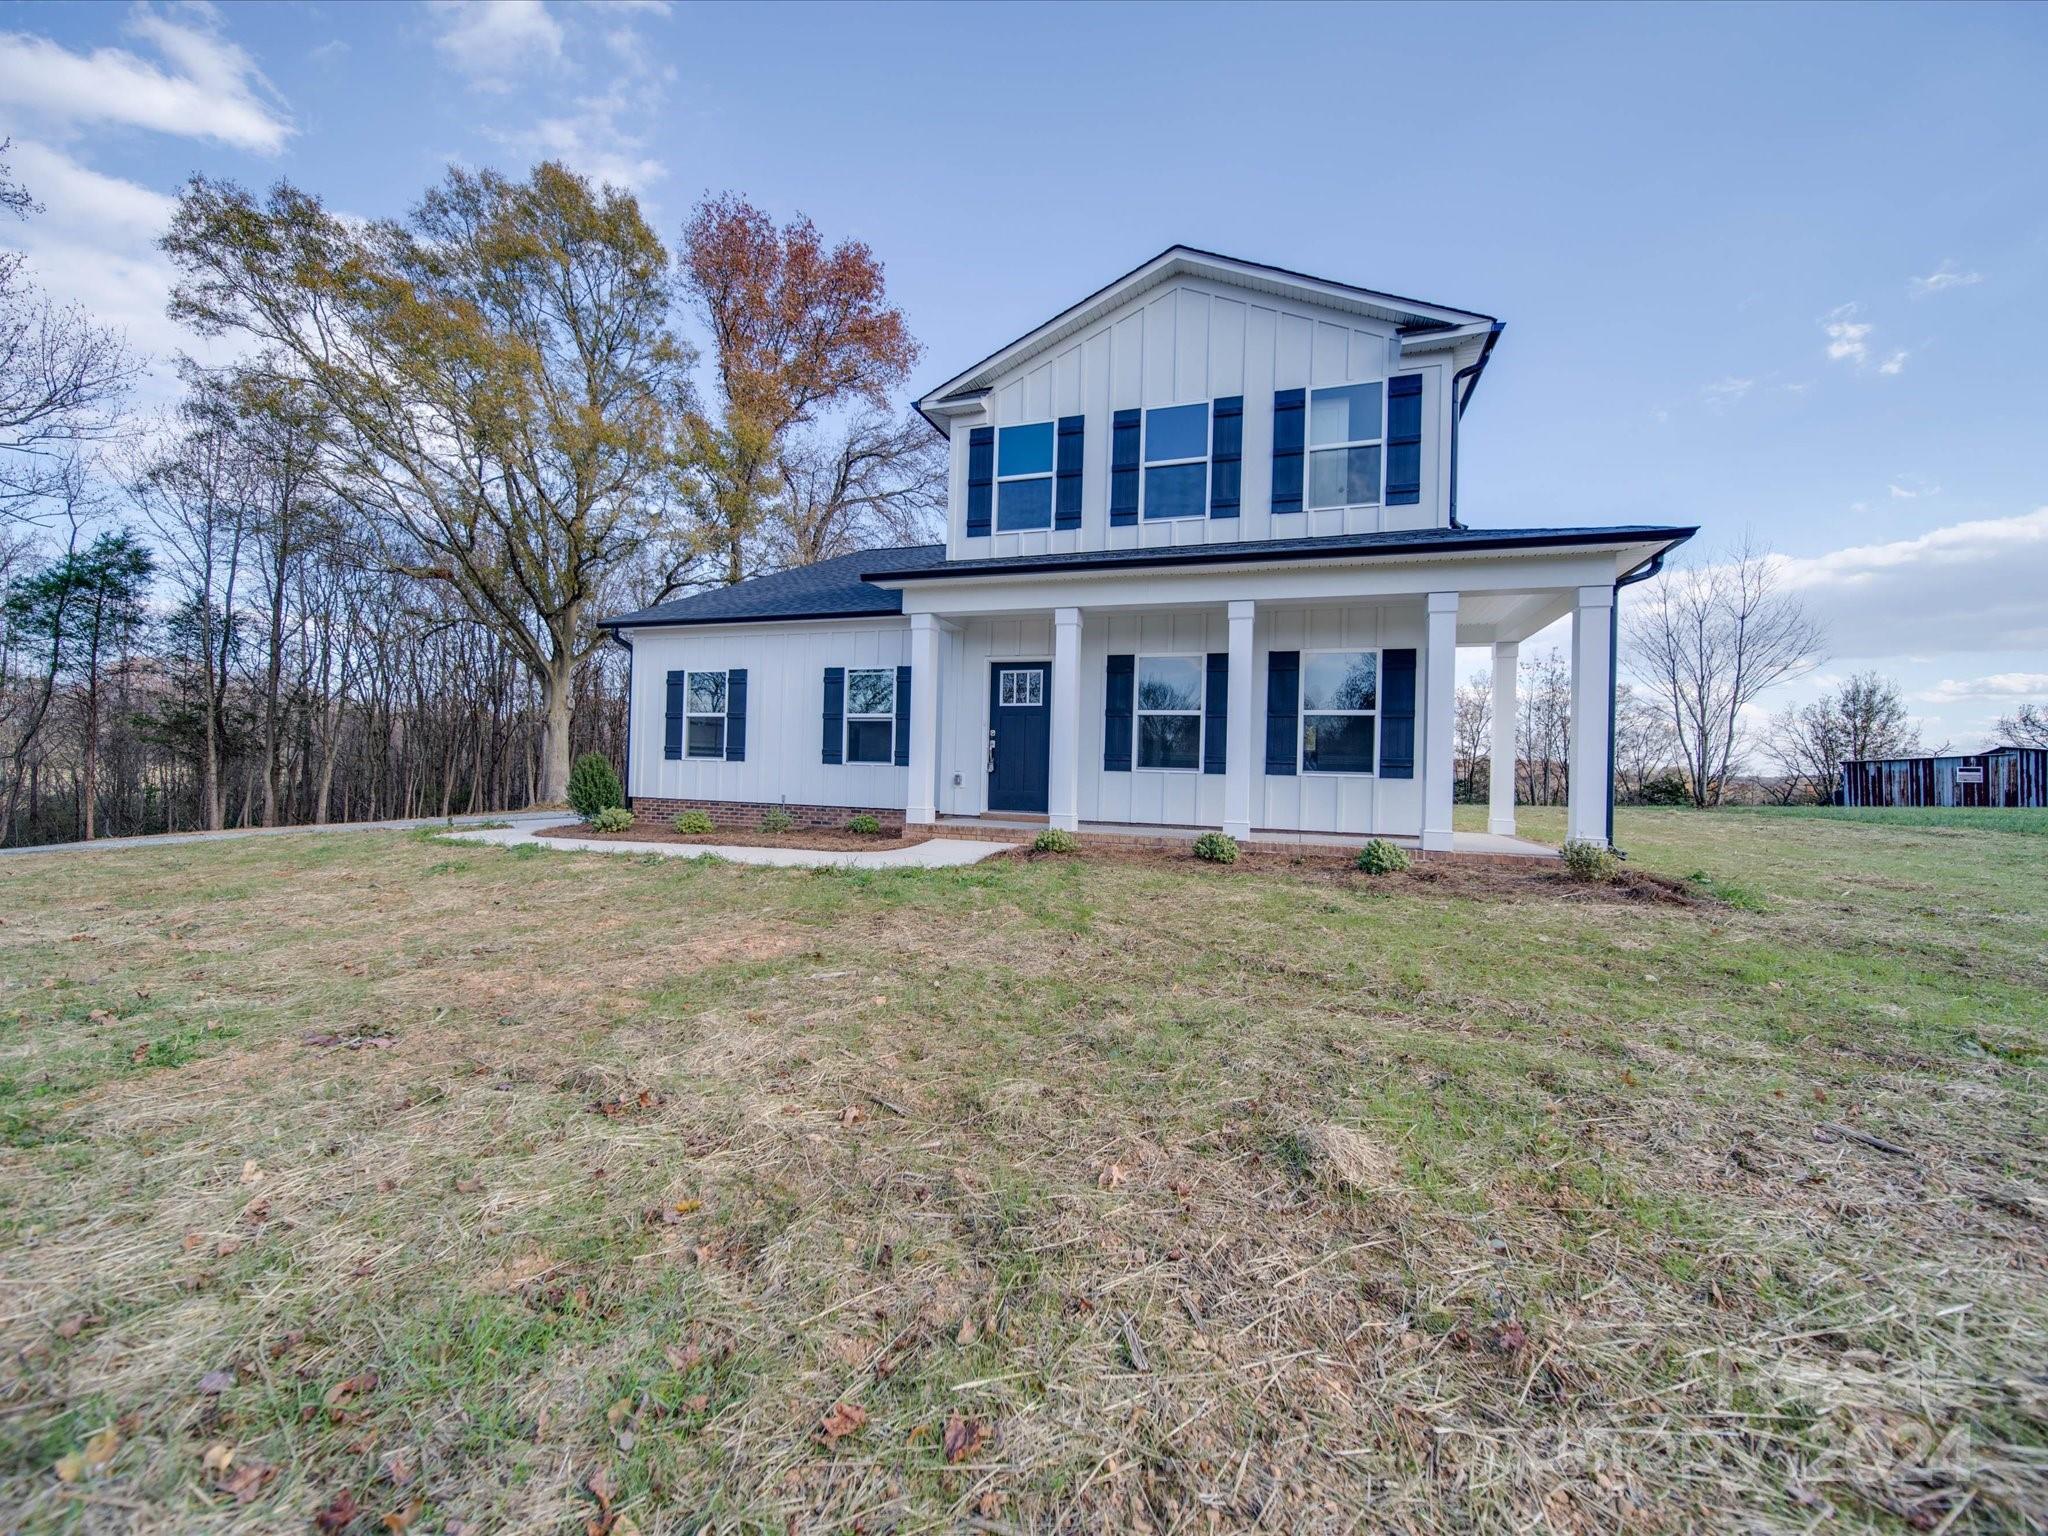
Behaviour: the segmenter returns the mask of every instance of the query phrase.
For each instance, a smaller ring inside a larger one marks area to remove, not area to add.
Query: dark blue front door
[[[988,809],[1044,814],[1048,811],[1050,719],[1049,667],[1043,663],[997,663],[991,669]]]

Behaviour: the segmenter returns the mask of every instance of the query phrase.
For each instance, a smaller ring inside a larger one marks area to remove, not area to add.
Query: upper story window
[[[1309,509],[1322,509],[1377,504],[1380,500],[1380,482],[1383,435],[1383,386],[1378,381],[1310,391],[1309,404]]]
[[[685,699],[685,752],[687,757],[722,759],[725,755],[726,719],[728,691],[728,674],[723,671],[691,671],[686,674]]]
[[[1210,406],[1205,403],[1146,410],[1144,426],[1144,518],[1149,519],[1204,516],[1207,511],[1210,440]]]
[[[1374,772],[1379,652],[1375,651],[1316,651],[1302,654],[1301,768],[1304,773],[1370,773]]]
[[[891,764],[894,754],[895,702],[896,673],[893,668],[849,669],[846,676],[845,762]]]
[[[1196,770],[1200,765],[1205,662],[1199,655],[1139,656],[1136,660],[1137,764],[1140,769]]]
[[[998,435],[996,529],[1001,532],[1040,530],[1051,527],[1053,499],[1054,423],[1046,422],[1000,428]]]

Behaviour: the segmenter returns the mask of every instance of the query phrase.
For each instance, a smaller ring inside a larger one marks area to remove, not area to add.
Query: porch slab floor
[[[536,836],[538,828],[546,823],[537,820],[533,824],[450,833],[452,839],[509,847],[530,844],[569,851],[623,854],[652,854],[688,858],[709,856],[740,864],[800,868],[840,867],[856,869],[945,868],[973,864],[1017,845],[1009,841],[936,837],[908,847],[873,851],[808,850],[796,848]],[[558,814],[548,820],[559,825]]]
[[[1460,831],[1453,834],[1452,855],[1557,859],[1557,848],[1523,838],[1490,833]],[[1078,829],[1078,835],[1159,842],[1191,839],[1216,828],[1209,826],[1083,822]],[[1255,829],[1247,841],[1255,845],[1360,849],[1372,839],[1367,836],[1272,829]],[[992,831],[1038,832],[1047,824],[1046,818],[985,816],[939,816],[935,826],[983,837]],[[1419,838],[1388,834],[1383,840],[1411,850],[1419,850]]]

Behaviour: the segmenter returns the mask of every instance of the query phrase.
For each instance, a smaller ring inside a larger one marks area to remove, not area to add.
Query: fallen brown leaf
[[[867,1420],[867,1411],[855,1404],[837,1402],[822,1416],[817,1435],[821,1443],[829,1446],[862,1428]]]
[[[986,1443],[990,1435],[990,1426],[987,1420],[955,1414],[949,1417],[942,1441],[945,1459],[949,1463],[956,1463],[978,1452]]]
[[[328,1504],[313,1515],[313,1522],[317,1529],[331,1533],[342,1531],[357,1518],[362,1511],[351,1489],[342,1488]]]
[[[89,1438],[83,1447],[58,1459],[54,1469],[61,1482],[75,1483],[97,1475],[105,1470],[119,1450],[120,1437],[116,1428],[108,1426]]]

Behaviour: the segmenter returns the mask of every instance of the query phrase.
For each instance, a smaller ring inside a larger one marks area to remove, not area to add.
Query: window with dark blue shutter
[[[1238,518],[1240,508],[1243,396],[1221,398],[1214,402],[1209,515],[1214,519]]]
[[[1390,779],[1411,779],[1414,774],[1415,723],[1417,682],[1417,650],[1409,649],[1386,649],[1381,656],[1380,687],[1381,743],[1379,765],[1380,777]]]
[[[1228,748],[1227,740],[1229,657],[1226,653],[1207,653],[1206,663],[1205,711],[1202,762],[1204,774],[1220,774],[1226,773]]]
[[[1130,654],[1110,654],[1106,661],[1103,769],[1110,772],[1127,772],[1131,770],[1135,682],[1135,656]]]
[[[724,759],[733,762],[744,761],[746,754],[748,675],[745,668],[731,668],[728,673]]]
[[[840,765],[843,760],[845,674],[844,667],[826,667],[824,671],[822,737],[822,763]]]
[[[966,533],[970,538],[991,534],[995,459],[994,447],[995,436],[993,427],[971,428],[969,439]]]
[[[1422,375],[1397,375],[1388,381],[1385,502],[1390,505],[1419,504],[1422,424]]]
[[[1055,528],[1062,531],[1079,529],[1082,524],[1082,502],[1085,417],[1077,415],[1060,418],[1058,423]]]
[[[1141,433],[1142,413],[1135,409],[1117,411],[1113,416],[1110,498],[1110,519],[1112,526],[1134,526],[1138,519],[1141,466]]]
[[[907,766],[909,761],[909,729],[912,668],[907,665],[899,665],[896,670],[895,726],[894,761],[895,766]]]
[[[1294,776],[1297,770],[1297,738],[1300,656],[1299,651],[1271,651],[1268,664],[1265,772],[1270,775]]]
[[[1302,389],[1276,391],[1274,399],[1273,475],[1271,509],[1274,514],[1302,512],[1303,508],[1306,391]]]
[[[681,670],[667,671],[665,683],[665,717],[664,758],[679,761],[682,757],[684,716],[685,672]]]

